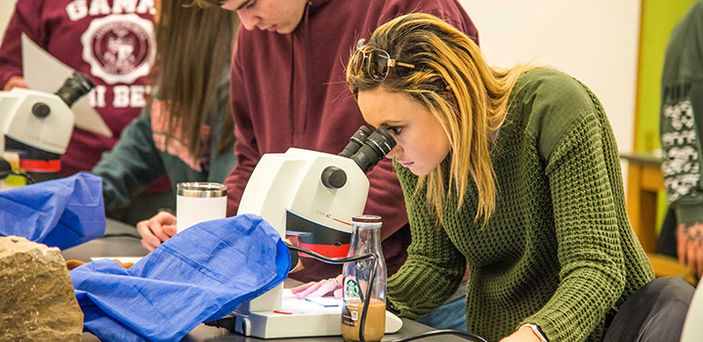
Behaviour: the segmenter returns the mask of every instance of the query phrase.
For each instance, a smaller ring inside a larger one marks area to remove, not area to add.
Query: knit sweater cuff
[[[414,319],[430,312],[443,303],[454,293],[460,283],[463,272],[463,268],[444,269],[408,260],[395,275],[388,279],[388,299],[395,309],[399,311],[401,317]]]

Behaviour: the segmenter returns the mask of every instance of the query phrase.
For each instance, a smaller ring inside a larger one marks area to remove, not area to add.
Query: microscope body
[[[363,213],[369,189],[369,182],[364,173],[352,159],[336,155],[308,150],[291,148],[284,153],[265,154],[258,163],[244,191],[237,214],[251,213],[261,216],[282,235],[297,235],[301,246],[331,257],[343,257],[347,255],[351,233],[351,217]],[[280,310],[282,285],[249,303],[249,311]],[[346,175],[346,180],[340,188],[329,188],[322,179],[323,173],[333,167]]]
[[[261,216],[283,236],[296,234],[299,246],[329,257],[347,257],[352,230],[351,217],[363,214],[369,190],[369,182],[365,173],[395,147],[395,139],[382,127],[373,132],[363,125],[350,139],[349,143],[339,155],[294,148],[290,148],[284,153],[265,154],[259,161],[248,182],[239,205],[238,214],[255,214]],[[235,331],[244,335],[262,338],[273,338],[340,335],[341,307],[323,307],[288,295],[284,297],[283,284],[240,306],[233,314],[235,318]],[[403,325],[400,319],[387,312],[386,333],[396,332]]]
[[[22,170],[50,175],[59,171],[61,167],[60,157],[66,150],[73,132],[74,116],[68,105],[57,95],[40,91],[14,87],[11,91],[0,91],[0,181],[14,171]]]
[[[69,142],[73,130],[74,116],[68,105],[58,95],[35,90],[20,88],[14,88],[9,91],[0,92],[0,134],[24,144],[41,150],[60,155],[64,153]],[[5,138],[0,140],[0,151],[4,151]]]
[[[29,172],[33,172],[50,174],[60,171],[60,156],[65,153],[72,134],[75,120],[74,114],[70,108],[75,101],[90,91],[95,86],[85,74],[75,73],[68,78],[60,89],[54,94],[40,91],[22,88],[14,88],[9,91],[0,91],[0,181],[14,171],[4,157],[6,150],[12,150],[15,155],[13,159],[19,159],[19,168]]]

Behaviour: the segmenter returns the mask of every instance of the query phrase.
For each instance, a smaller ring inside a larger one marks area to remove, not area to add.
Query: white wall
[[[478,28],[481,48],[490,64],[506,67],[519,62],[530,62],[552,66],[576,77],[592,89],[602,102],[612,124],[620,151],[631,151],[634,139],[634,114],[639,36],[640,0],[593,0],[589,1],[543,0],[459,0]]]
[[[0,37],[4,36],[4,32],[8,22],[13,12],[16,0],[0,0]]]

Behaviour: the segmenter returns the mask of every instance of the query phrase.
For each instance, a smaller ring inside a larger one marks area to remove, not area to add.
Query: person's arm
[[[21,34],[24,32],[31,39],[41,45],[46,39],[41,18],[41,7],[44,1],[18,0],[15,6],[14,12],[5,30],[3,40],[0,46],[0,89],[7,90],[14,86],[24,87],[24,82],[22,75]]]
[[[673,32],[666,51],[662,79],[662,90],[660,118],[660,135],[664,158],[662,170],[667,191],[668,201],[675,211],[677,219],[677,249],[679,260],[699,276],[703,275],[703,173],[700,135],[703,123],[703,81],[703,54],[699,48],[703,42],[703,3],[695,5]]]
[[[162,161],[153,139],[148,106],[143,109],[141,116],[133,120],[123,131],[118,142],[110,152],[104,153],[96,166],[90,172],[101,177],[103,181],[103,195],[106,210],[114,210],[125,206],[149,184],[160,177],[166,174]]]
[[[238,57],[240,49],[240,40],[235,44],[232,65],[230,82],[231,86],[230,98],[232,103],[232,112],[234,120],[235,132],[235,137],[234,152],[237,162],[235,166],[226,178],[224,183],[227,187],[227,194],[228,198],[227,209],[227,216],[232,216],[236,215],[240,200],[247,183],[253,171],[261,156],[257,145],[257,141],[253,130],[247,96],[247,82],[251,82],[246,79],[241,62]]]
[[[388,300],[394,309],[398,311],[401,316],[413,319],[430,312],[439,306],[455,292],[461,280],[465,270],[466,261],[463,255],[456,249],[443,229],[437,225],[436,216],[427,209],[424,190],[415,194],[414,187],[418,178],[407,169],[397,165],[396,170],[403,188],[411,231],[412,241],[408,249],[408,258],[398,272],[388,279],[387,286]]]
[[[537,325],[550,341],[581,341],[586,339],[597,326],[607,312],[622,295],[626,283],[624,257],[622,245],[624,238],[620,235],[618,214],[617,181],[620,171],[612,161],[617,158],[614,139],[604,115],[588,109],[582,109],[582,116],[562,132],[547,132],[550,127],[541,130],[544,134],[558,137],[558,142],[551,151],[547,153],[545,173],[549,180],[558,248],[557,255],[561,267],[558,286],[549,301],[537,312],[523,320],[518,326],[528,323]]]

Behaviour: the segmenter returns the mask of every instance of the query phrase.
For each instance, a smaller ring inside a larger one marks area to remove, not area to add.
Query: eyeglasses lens
[[[389,54],[383,50],[375,49],[368,53],[367,69],[368,75],[377,80],[384,80],[389,72],[388,62],[390,58]]]

